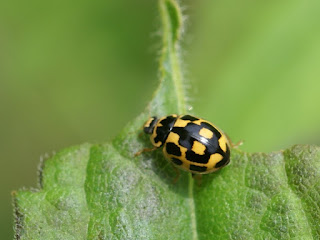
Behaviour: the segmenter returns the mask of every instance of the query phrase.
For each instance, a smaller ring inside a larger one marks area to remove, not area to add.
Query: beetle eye
[[[154,117],[149,118],[147,122],[144,125],[144,132],[148,134],[151,134],[152,133],[154,128],[156,124],[158,119],[156,119],[158,118],[154,116]]]

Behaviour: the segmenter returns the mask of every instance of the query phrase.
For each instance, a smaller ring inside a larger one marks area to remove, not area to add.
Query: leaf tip
[[[168,16],[168,19],[172,34],[172,41],[175,42],[179,40],[180,38],[182,26],[182,15],[181,10],[177,2],[173,0],[160,0],[161,7],[166,9],[163,9],[163,12],[167,12]]]

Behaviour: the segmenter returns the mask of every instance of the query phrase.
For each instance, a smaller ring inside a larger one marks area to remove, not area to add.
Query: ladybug
[[[176,115],[174,114],[160,118],[154,117],[149,118],[142,128],[146,134],[151,134],[150,139],[154,147],[151,149],[145,149],[135,155],[137,155],[145,151],[151,151],[158,148],[163,147],[163,152],[167,159],[180,169],[190,172],[193,174],[207,174],[215,171],[227,165],[230,160],[230,145],[227,137],[224,133],[211,123],[205,120],[189,115]]]

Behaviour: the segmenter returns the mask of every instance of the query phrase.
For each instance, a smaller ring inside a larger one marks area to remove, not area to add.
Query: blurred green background
[[[37,187],[37,168],[40,157],[65,147],[88,141],[93,142],[109,140],[119,132],[124,125],[142,111],[157,85],[157,59],[160,45],[157,1],[144,0],[130,1],[119,0],[101,1],[75,1],[67,0],[49,1],[32,0],[28,1],[0,1],[0,167],[1,171],[0,178],[0,225],[1,239],[12,239],[12,212],[10,192],[15,189]],[[320,0],[257,1],[243,0],[188,1],[184,0],[184,11],[188,16],[184,38],[185,75],[188,79],[189,99],[195,113],[213,122],[230,135],[234,142],[244,140],[243,150],[268,152],[278,150],[296,143],[320,144],[320,138]]]

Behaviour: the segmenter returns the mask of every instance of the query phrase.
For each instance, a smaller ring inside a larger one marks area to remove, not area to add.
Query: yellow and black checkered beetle
[[[137,155],[145,151],[150,151],[163,146],[163,153],[173,164],[179,168],[195,174],[207,174],[215,171],[227,165],[230,160],[230,147],[228,139],[225,134],[208,121],[189,115],[171,115],[160,118],[152,117],[144,124],[144,133],[151,134],[150,139],[155,148],[152,149],[145,149],[135,155]]]

